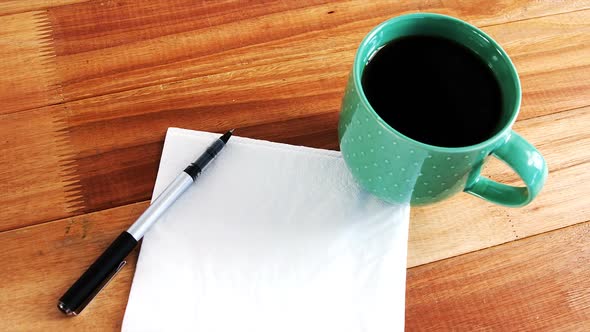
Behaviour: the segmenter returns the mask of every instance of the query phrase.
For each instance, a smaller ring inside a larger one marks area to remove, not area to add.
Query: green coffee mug
[[[519,111],[521,96],[520,82],[516,71],[510,59],[501,47],[482,31],[467,23],[452,17],[437,14],[417,13],[393,18],[374,28],[362,41],[356,54],[342,104],[339,125],[340,148],[348,167],[361,186],[373,194],[388,202],[409,202],[413,205],[429,204],[445,199],[460,191],[464,191],[492,202],[513,207],[523,206],[531,202],[540,191],[547,177],[547,166],[541,154],[528,142],[511,130]],[[361,77],[368,60],[381,47],[395,39],[413,35],[438,36],[453,40],[473,50],[492,70],[500,84],[503,101],[502,123],[494,136],[475,145],[455,148],[433,146],[406,137],[383,120],[370,105],[362,89]],[[479,174],[483,165],[490,154],[505,162],[522,178],[527,187],[515,187],[493,181]]]

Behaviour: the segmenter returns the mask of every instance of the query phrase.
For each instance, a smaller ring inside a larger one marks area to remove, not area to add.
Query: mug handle
[[[503,161],[511,167],[522,179],[527,187],[518,187],[502,184],[485,177],[480,174],[476,174],[466,188],[466,192],[494,203],[511,207],[518,207],[523,206],[531,202],[539,193],[545,182],[548,172],[547,165],[544,159],[537,149],[518,134],[512,131],[507,140],[498,148],[492,153],[495,157]]]

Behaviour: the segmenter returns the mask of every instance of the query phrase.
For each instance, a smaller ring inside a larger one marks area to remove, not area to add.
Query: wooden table
[[[551,168],[546,187],[536,201],[523,209],[502,208],[462,193],[438,205],[413,209],[409,243],[406,330],[465,330],[590,331],[590,0],[454,1],[257,1],[113,0],[0,0],[0,228],[0,330],[119,330],[132,280],[137,251],[132,254],[131,263],[78,318],[64,318],[56,308],[56,300],[118,233],[127,228],[148,204],[167,126],[220,132],[236,126],[242,136],[338,150],[336,131],[340,101],[356,47],[371,27],[388,18],[408,12],[425,11],[451,14],[479,26],[502,44],[519,70],[523,88],[523,105],[515,129],[539,148]],[[519,183],[517,177],[500,163],[491,163],[484,171],[493,178],[508,183]]]

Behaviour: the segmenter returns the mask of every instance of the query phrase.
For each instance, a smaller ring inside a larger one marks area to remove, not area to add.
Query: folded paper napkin
[[[198,179],[146,235],[143,242],[123,324],[123,331],[324,331],[402,331],[404,326],[406,261],[409,212],[409,205],[391,205],[371,196],[356,185],[339,152],[287,145],[232,136],[227,146]],[[170,128],[167,134],[153,197],[157,195],[220,134],[209,133]]]

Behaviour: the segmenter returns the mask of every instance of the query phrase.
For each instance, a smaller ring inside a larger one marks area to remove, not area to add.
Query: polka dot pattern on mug
[[[428,202],[434,197],[447,197],[456,192],[461,190],[467,175],[473,167],[481,164],[490,152],[490,149],[473,151],[469,153],[459,153],[440,151],[428,151],[417,145],[412,146],[394,138],[386,127],[375,121],[371,115],[363,111],[364,105],[358,104],[356,96],[351,96],[349,100],[344,100],[349,113],[346,122],[341,122],[339,128],[346,130],[340,133],[341,137],[341,149],[344,157],[353,174],[368,191],[375,193],[379,196],[392,198],[397,195],[401,198],[414,200],[418,198],[423,202]]]

